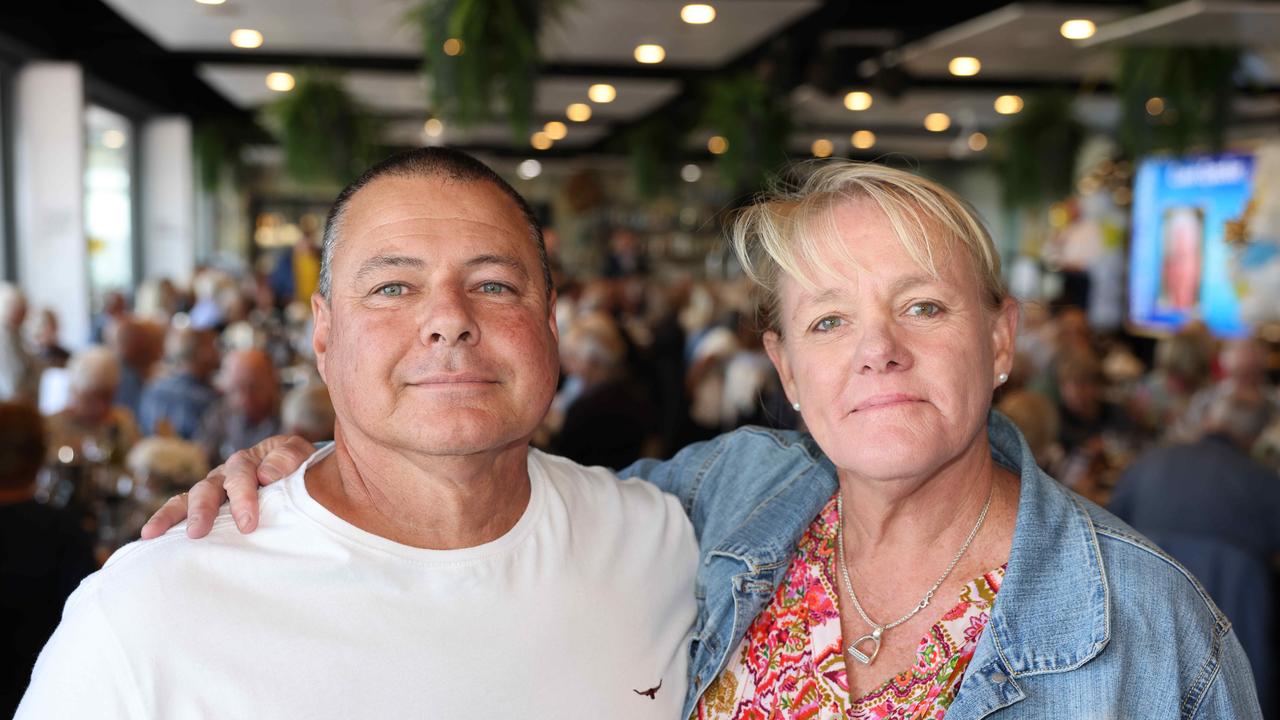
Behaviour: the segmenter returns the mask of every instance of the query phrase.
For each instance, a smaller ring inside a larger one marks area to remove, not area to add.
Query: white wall
[[[62,342],[75,349],[88,343],[90,316],[87,244],[83,229],[84,108],[83,77],[79,66],[69,63],[40,62],[27,65],[17,73],[14,103],[14,189],[19,283],[28,296],[33,310],[51,306],[59,315]]]
[[[143,216],[142,221],[144,279],[167,277],[181,284],[187,283],[193,272],[196,258],[195,223],[195,185],[191,123],[186,117],[172,116],[148,120],[141,129],[141,184]]]

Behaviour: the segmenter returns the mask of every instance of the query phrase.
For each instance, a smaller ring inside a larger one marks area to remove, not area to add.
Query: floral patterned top
[[[722,674],[708,687],[695,712],[695,720],[752,720],[768,718],[818,720],[851,719],[864,720],[940,720],[953,702],[1003,580],[1005,567],[998,568],[970,582],[962,591],[958,604],[948,610],[920,641],[916,663],[861,699],[849,698],[836,591],[837,512],[834,496],[803,536],[786,575],[770,603],[755,620]]]

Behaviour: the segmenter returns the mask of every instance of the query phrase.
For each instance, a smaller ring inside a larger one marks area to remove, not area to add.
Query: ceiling
[[[1160,11],[1143,12],[1136,2],[1023,3],[977,0],[928,6],[909,2],[825,0],[712,0],[718,16],[710,25],[687,25],[679,19],[683,0],[580,0],[538,38],[543,60],[536,89],[535,121],[563,120],[569,125],[567,137],[546,153],[550,157],[615,152],[619,136],[647,118],[687,106],[703,79],[756,66],[764,57],[786,57],[782,74],[796,125],[790,149],[805,155],[815,139],[830,139],[837,153],[849,153],[851,132],[872,129],[878,140],[866,154],[901,153],[920,160],[969,157],[968,134],[993,130],[1010,119],[994,111],[995,97],[1059,86],[1083,92],[1075,112],[1088,126],[1111,127],[1119,113],[1110,91],[1114,47],[1129,42],[1190,42],[1201,36],[1250,46],[1251,84],[1263,86],[1241,97],[1238,115],[1247,123],[1280,122],[1280,3],[1188,0]],[[64,0],[41,10],[0,9],[0,58],[5,32],[48,56],[71,57],[155,107],[190,112],[234,111],[251,114],[278,96],[265,85],[266,74],[322,64],[342,70],[349,92],[385,120],[385,139],[394,146],[442,142],[513,157],[537,153],[500,123],[463,130],[446,126],[442,135],[428,138],[422,125],[431,114],[417,31],[405,20],[414,0],[229,0],[215,7],[188,0]],[[591,119],[579,124],[564,119],[566,106],[586,99],[586,87],[601,81],[617,86],[617,100],[593,105]],[[1091,41],[1066,41],[1058,31],[1063,20],[1090,18],[1100,29]],[[668,54],[661,65],[641,65],[632,58],[633,47],[642,42],[661,43]],[[262,48],[234,49],[228,41],[232,29],[254,27],[265,36]],[[983,67],[976,77],[950,76],[947,62],[959,55],[978,57]],[[843,107],[844,93],[856,89],[872,92],[872,107],[856,113]],[[924,116],[945,111],[953,120],[948,130],[936,134],[923,128]],[[704,154],[706,133],[694,134],[686,151],[692,156]]]

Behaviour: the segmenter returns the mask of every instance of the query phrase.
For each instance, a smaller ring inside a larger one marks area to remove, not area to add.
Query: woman
[[[990,413],[991,394],[1011,372],[1017,311],[1000,283],[999,257],[973,213],[945,189],[912,175],[875,165],[834,163],[821,166],[797,192],[768,199],[746,210],[735,224],[734,245],[748,272],[767,292],[765,347],[811,435],[742,429],[685,449],[669,462],[641,461],[621,473],[645,477],[681,498],[701,542],[699,619],[691,649],[688,715],[704,718],[805,717],[913,718],[1258,717],[1249,669],[1229,624],[1182,569],[1118,521],[1040,473],[1026,444],[1007,418]],[[309,445],[276,440],[230,465],[237,516],[252,507],[255,464],[277,446],[262,472],[279,476],[313,452]],[[196,492],[195,508],[209,521],[223,496],[217,477]],[[180,498],[158,514],[149,536],[186,513]]]

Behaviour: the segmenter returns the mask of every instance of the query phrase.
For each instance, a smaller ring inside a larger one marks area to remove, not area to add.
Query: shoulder
[[[552,492],[569,506],[570,510],[576,509],[590,515],[606,512],[616,513],[631,518],[656,518],[673,512],[683,517],[679,504],[674,497],[638,478],[621,480],[611,469],[599,466],[583,466],[567,458],[531,449],[530,464],[541,472]]]

